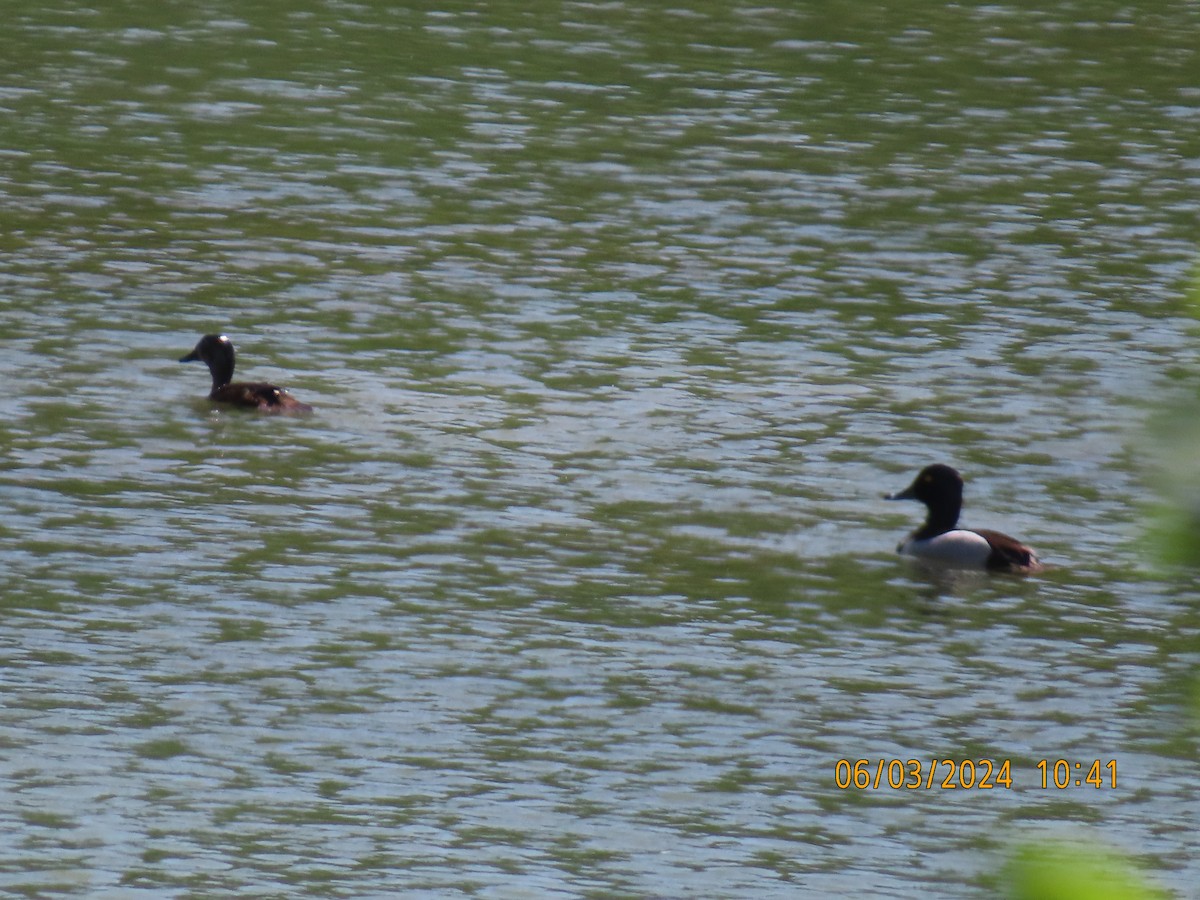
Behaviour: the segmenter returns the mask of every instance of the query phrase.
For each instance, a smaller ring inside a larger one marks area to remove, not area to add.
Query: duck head
[[[202,361],[209,367],[215,389],[230,382],[234,371],[235,361],[234,347],[226,335],[208,334],[201,338],[191,352],[180,358],[180,362]]]
[[[888,500],[916,500],[924,504],[929,512],[929,523],[947,531],[955,527],[961,511],[963,491],[963,481],[956,469],[944,464],[933,464],[924,468],[906,489],[884,496]]]

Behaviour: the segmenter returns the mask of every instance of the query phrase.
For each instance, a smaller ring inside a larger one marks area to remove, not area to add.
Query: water
[[[611,3],[396,11],[346,3],[103,10],[71,5],[16,15],[4,31],[0,361],[0,493],[2,889],[15,894],[417,896],[993,896],[1012,844],[1064,834],[1125,852],[1181,896],[1196,882],[1194,719],[1187,711],[1198,628],[1194,582],[1155,573],[1142,544],[1148,412],[1199,361],[1178,294],[1194,255],[1197,128],[1192,5],[1133,18],[1119,5],[828,12],[698,2],[666,10]],[[1036,579],[931,578],[891,552],[919,512],[880,501],[933,459],[956,463],[968,476],[967,520],[1025,537],[1053,567]],[[318,408],[310,419],[280,419],[209,409],[204,371],[174,362],[209,330],[231,334],[243,377],[275,380]],[[838,759],[1011,759],[1012,790],[839,790]],[[1038,760],[1118,761],[1118,787],[1040,788]]]

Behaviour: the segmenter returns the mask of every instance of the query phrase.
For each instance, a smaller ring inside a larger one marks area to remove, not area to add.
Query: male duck
[[[918,500],[927,506],[928,513],[925,523],[897,547],[899,553],[950,566],[1020,573],[1030,573],[1040,570],[1041,566],[1033,550],[1010,536],[991,530],[969,530],[956,528],[962,505],[963,480],[955,468],[942,464],[933,464],[923,469],[906,490],[884,496],[889,500]]]
[[[181,358],[179,362],[202,361],[209,367],[213,385],[208,399],[269,413],[303,413],[312,411],[312,407],[299,401],[287,391],[269,383],[231,383],[235,362],[234,346],[226,335],[209,334],[202,337],[193,350]]]

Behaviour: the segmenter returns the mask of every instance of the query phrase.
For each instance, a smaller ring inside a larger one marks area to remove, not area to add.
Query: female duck
[[[885,496],[888,500],[917,499],[927,507],[928,513],[925,523],[897,547],[899,553],[951,566],[1021,573],[1040,571],[1041,566],[1033,550],[1011,537],[993,530],[969,530],[956,528],[962,505],[963,481],[958,472],[947,464],[933,464],[922,470],[910,486],[903,491]]]
[[[209,334],[202,337],[193,350],[181,358],[179,362],[202,361],[208,366],[212,379],[212,389],[209,396],[211,400],[270,413],[297,413],[312,412],[312,407],[297,400],[287,391],[268,383],[231,383],[235,362],[234,346],[226,335]]]

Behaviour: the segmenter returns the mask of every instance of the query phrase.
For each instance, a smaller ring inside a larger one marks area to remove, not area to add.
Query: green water
[[[1192,5],[1133,11],[1116,4],[776,8],[699,2],[670,8],[580,3],[397,9],[371,4],[59,7],[10,15],[0,35],[0,453],[1,890],[14,894],[587,897],[995,896],[1012,843],[1064,836],[1124,852],[1182,897],[1197,880],[1194,720],[1188,711],[1200,597],[1191,578],[1156,573],[1141,543],[1148,482],[1146,416],[1200,364],[1178,294],[1194,258],[1198,141]],[[1031,542],[1052,567],[1037,578],[934,577],[892,553],[919,511],[880,500],[936,459],[967,474],[967,525],[1000,528]],[[208,331],[227,332],[239,349],[239,376],[280,382],[318,410],[311,418],[269,418],[210,408],[204,371],[174,362]],[[838,759],[1011,759],[1011,790],[840,790]],[[1118,761],[1117,787],[1040,788],[1040,760]]]

